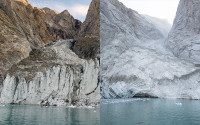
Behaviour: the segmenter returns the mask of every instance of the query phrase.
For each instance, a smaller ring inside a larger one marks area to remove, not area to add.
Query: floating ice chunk
[[[177,104],[175,105],[182,106],[182,103],[180,102],[178,102],[174,104]]]
[[[70,106],[66,107],[68,108],[76,108],[76,106],[72,105]]]

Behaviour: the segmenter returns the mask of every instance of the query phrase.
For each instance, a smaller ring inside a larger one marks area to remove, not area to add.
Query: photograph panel
[[[99,82],[100,62],[100,0],[77,0],[75,1],[69,0],[0,0],[0,125],[85,125],[100,125],[100,86]]]
[[[200,115],[196,112],[200,112],[200,110],[198,106],[200,97],[200,87],[199,80],[200,80],[199,59],[200,55],[199,36],[200,17],[199,19],[200,4],[200,0],[118,0],[101,0],[100,5],[100,14],[101,18],[100,35],[101,55],[100,53],[101,67],[101,116],[101,125],[129,125],[133,124],[152,125],[192,125],[199,124]]]

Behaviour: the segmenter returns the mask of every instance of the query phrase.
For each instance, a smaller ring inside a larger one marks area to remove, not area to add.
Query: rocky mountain
[[[164,22],[157,19],[142,15],[135,11],[127,8],[121,3],[117,0],[101,0],[100,6],[101,24],[100,30],[101,34],[101,59],[101,98],[122,98],[145,97],[175,98],[181,98],[200,99],[200,95],[199,92],[200,88],[199,84],[200,76],[200,70],[198,66],[191,62],[182,59],[177,57],[168,49],[167,44],[167,37],[166,31],[169,31],[169,27],[162,27],[159,25]],[[183,10],[178,10],[178,12],[182,12]],[[188,0],[181,0],[181,2],[186,1]],[[186,17],[182,17],[183,20]],[[164,24],[166,26],[169,24]],[[191,7],[187,9],[191,9]]]
[[[83,37],[86,36],[95,36],[99,38],[100,32],[100,27],[99,29],[100,25],[100,0],[93,0],[91,3],[90,7],[89,8],[88,13],[86,17],[86,21],[83,24],[81,28],[81,30],[79,34],[79,36]]]
[[[79,37],[77,38],[75,43],[72,49],[80,58],[90,59],[91,58],[100,58],[99,53],[100,55],[100,0],[93,0],[90,5],[86,19],[81,26],[81,30],[79,32]]]
[[[1,29],[0,36],[0,54],[1,52],[0,68],[1,74],[5,74],[6,70],[7,70],[14,64],[27,57],[32,48],[39,48],[55,40],[64,39],[68,39],[75,38],[78,34],[81,25],[80,21],[76,20],[69,14],[67,10],[59,14],[56,12],[47,8],[41,9],[34,7],[26,0],[1,0],[0,5],[0,13],[1,17],[0,24]]]
[[[173,26],[169,34],[169,37],[167,41],[167,44],[171,51],[178,57],[189,60],[194,61],[196,61],[196,63],[199,63],[200,59],[200,40],[199,42],[200,37],[199,32],[200,34],[200,4],[199,0],[180,0],[179,6],[177,11]]]
[[[90,8],[94,5],[95,7],[92,11],[88,11],[88,15],[92,15],[92,17],[87,16],[85,23],[84,21],[85,26],[78,20],[74,19],[72,15],[66,10],[60,13],[57,12],[48,8],[44,8],[40,9],[31,5],[27,0],[2,0],[0,3],[0,26],[2,30],[0,32],[0,90],[0,103],[34,104],[51,105],[95,105],[99,104],[99,59],[97,58],[99,54],[99,38],[96,34],[80,35],[90,31],[94,27],[98,29],[99,22],[96,22],[96,18],[92,20],[95,16],[94,14],[90,14],[90,12],[98,14],[98,10],[94,10],[100,6],[96,0],[92,1]],[[87,26],[89,23],[93,24],[98,23],[95,25]],[[82,30],[86,25],[88,29]]]

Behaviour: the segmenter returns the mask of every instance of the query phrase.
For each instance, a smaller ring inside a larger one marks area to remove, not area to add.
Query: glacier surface
[[[144,97],[176,98],[200,99],[200,69],[197,64],[193,61],[177,57],[169,48],[167,40],[169,28],[169,24],[166,24],[167,27],[161,27],[160,25],[156,25],[158,21],[147,16],[141,15],[135,11],[127,8],[121,3],[116,0],[101,0],[101,9],[100,13],[101,17],[101,73],[101,98],[121,98]]]
[[[73,105],[78,106],[94,106],[100,104],[100,100],[99,69],[99,59],[89,59],[91,60],[80,59],[74,52],[70,50],[71,42],[74,40],[60,40],[50,45],[35,51],[30,54],[30,56],[11,68],[9,72],[5,78],[2,85],[0,85],[0,103],[7,104],[29,104],[52,105],[60,105],[69,106]]]

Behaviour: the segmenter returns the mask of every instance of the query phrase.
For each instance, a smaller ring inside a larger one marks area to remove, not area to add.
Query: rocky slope
[[[94,36],[99,37],[100,33],[100,27],[99,29],[100,25],[100,0],[93,0],[91,3],[90,7],[89,8],[88,13],[86,17],[86,21],[83,24],[81,28],[81,30],[79,34],[79,36],[85,37],[83,36]]]
[[[80,21],[76,20],[69,14],[67,10],[59,14],[56,12],[47,8],[41,9],[34,7],[26,0],[0,0],[0,28],[4,30],[0,30],[0,54],[1,52],[0,68],[1,74],[5,74],[6,71],[14,64],[27,57],[32,48],[39,48],[55,40],[64,39],[75,38],[78,34],[81,25]]]
[[[101,26],[100,30],[101,34],[101,95],[102,98],[121,98],[144,97],[176,98],[183,98],[200,99],[200,94],[199,92],[200,88],[199,83],[200,77],[199,67],[191,62],[178,58],[167,48],[165,43],[167,36],[163,31],[166,31],[170,28],[161,27],[158,25],[154,25],[161,21],[159,21],[139,14],[137,12],[127,8],[121,3],[116,0],[101,0]]]
[[[73,18],[67,10],[63,11],[61,14],[48,8],[40,9],[32,6],[25,0],[4,0],[0,2],[0,27],[3,29],[0,33],[0,54],[0,103],[29,104],[54,105],[74,105],[78,106],[87,105],[98,105],[100,97],[99,96],[100,91],[99,84],[99,37],[94,31],[94,34],[87,34],[86,32],[90,32],[95,28],[99,29],[96,25],[100,25],[98,21],[97,22],[94,13],[98,15],[98,10],[96,10],[100,4],[95,0],[92,2],[90,7],[93,11],[88,11],[88,15],[92,15],[92,17],[88,16],[83,27],[81,22]],[[88,24],[98,23],[95,25],[90,25]],[[79,35],[81,34],[86,34],[88,35]]]
[[[178,57],[189,60],[193,61],[197,61],[195,62],[198,63],[200,62],[200,40],[199,42],[200,37],[199,32],[200,34],[200,4],[199,0],[180,0],[179,6],[177,12],[174,22],[173,26],[169,34],[169,38],[168,39],[167,44],[174,54]]]
[[[99,57],[100,49],[100,0],[93,0],[90,5],[86,19],[81,26],[81,30],[79,32],[79,38],[77,38],[75,43],[72,49],[80,58],[84,58],[88,59],[93,58],[101,58]]]

